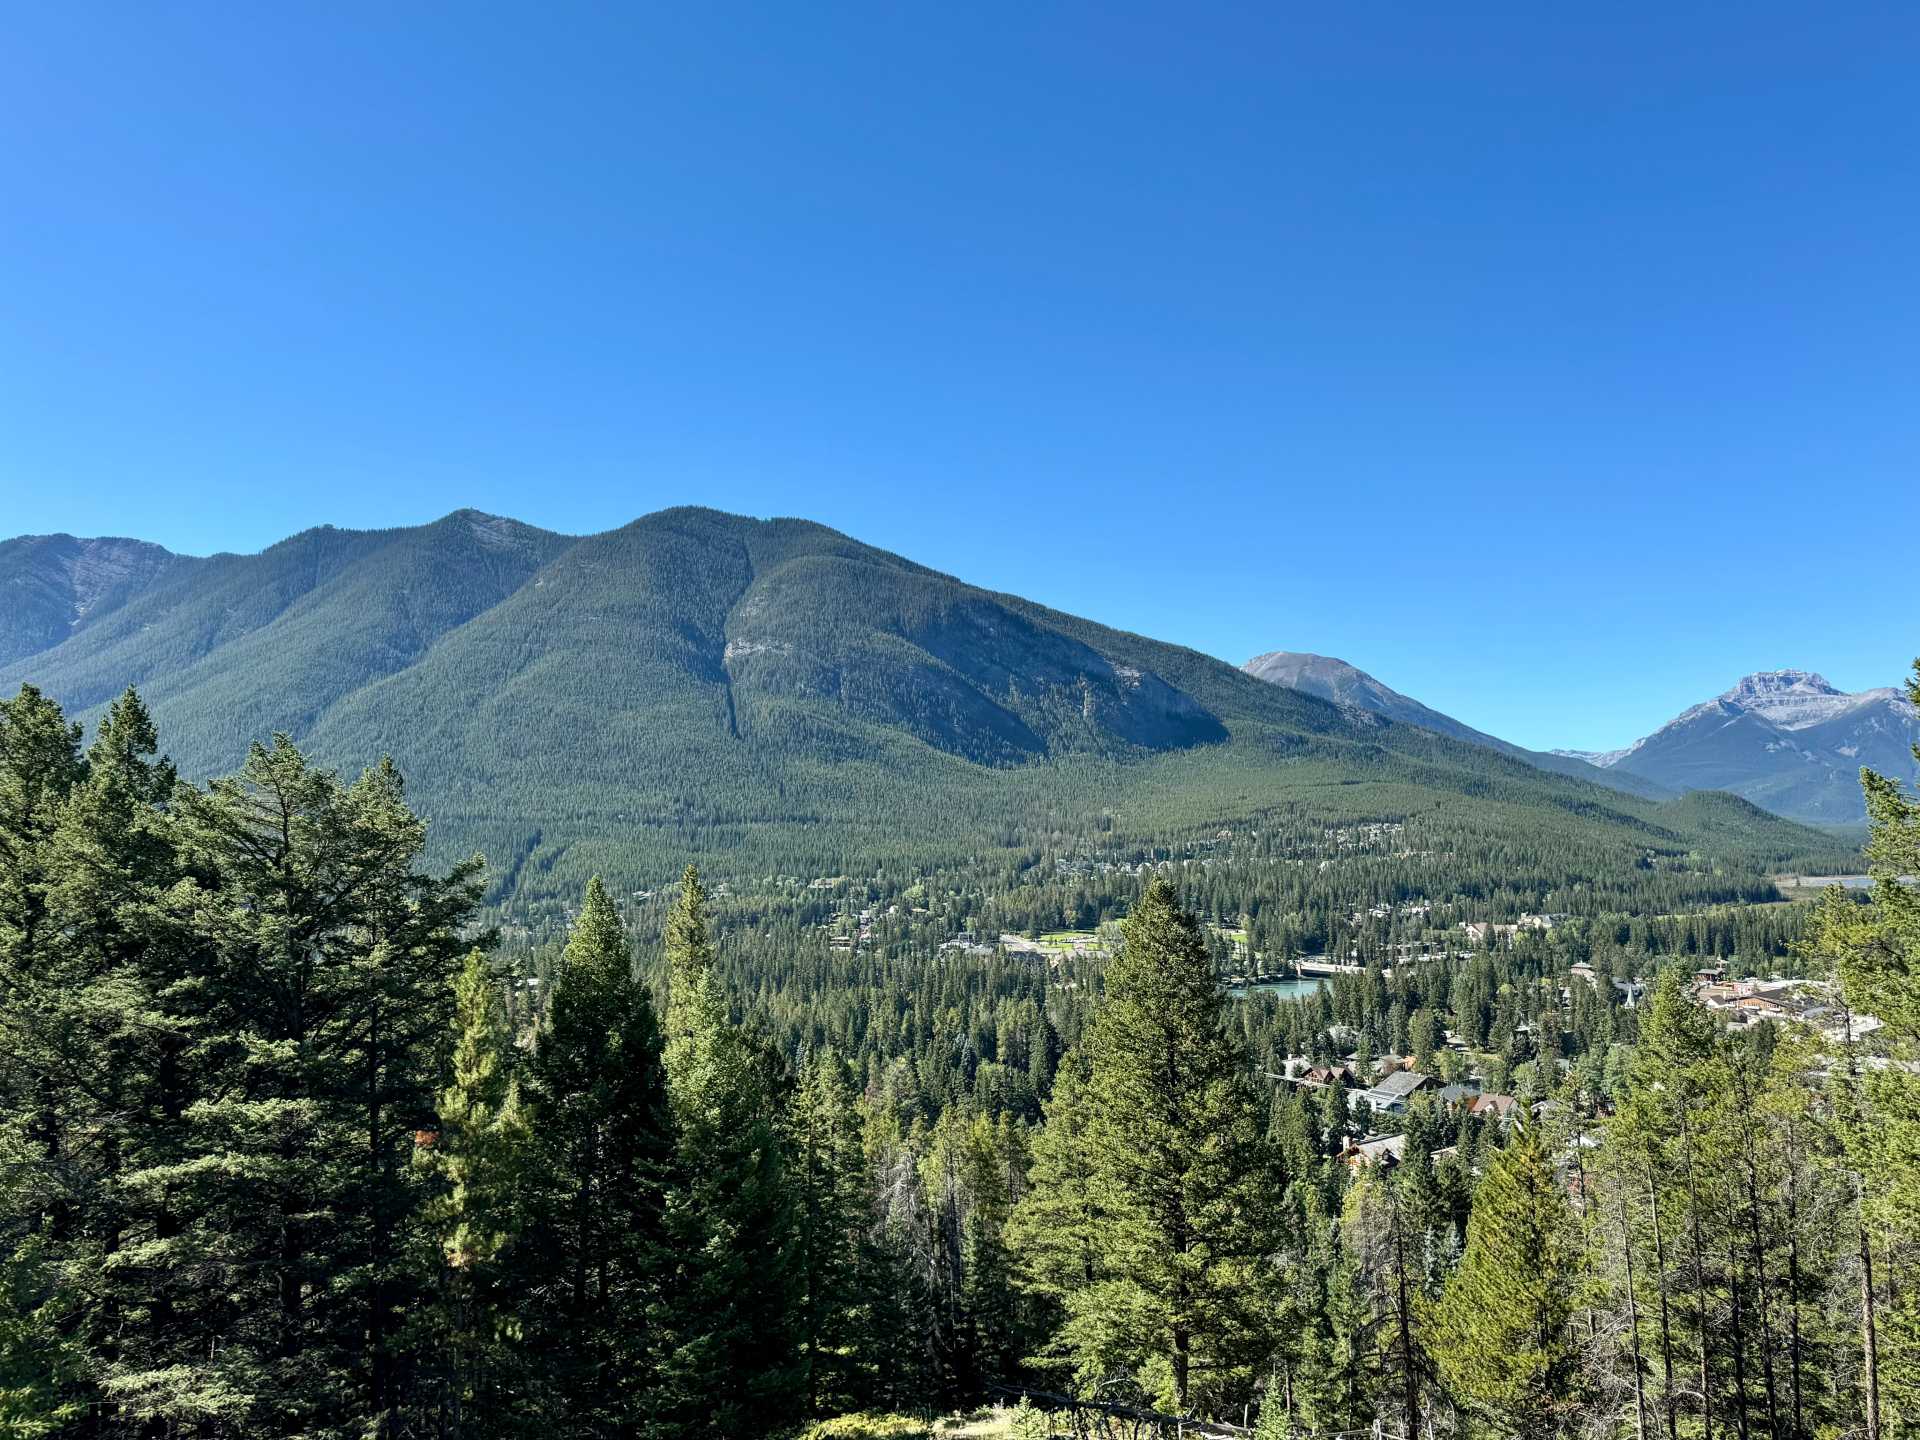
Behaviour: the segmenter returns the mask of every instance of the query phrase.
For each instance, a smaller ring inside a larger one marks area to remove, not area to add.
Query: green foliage
[[[1812,951],[1835,964],[1850,1011],[1875,1016],[1885,1026],[1878,1038],[1884,1061],[1866,1068],[1850,1055],[1843,1105],[1843,1136],[1859,1193],[1860,1258],[1864,1272],[1877,1265],[1886,1296],[1878,1295],[1872,1276],[1863,1281],[1862,1328],[1873,1327],[1873,1368],[1863,1376],[1864,1404],[1898,1434],[1905,1427],[1920,1427],[1920,1297],[1911,1285],[1896,1285],[1892,1273],[1913,1265],[1920,1231],[1920,1035],[1920,865],[1920,802],[1887,777],[1861,772],[1870,824],[1868,855],[1873,883],[1870,906],[1858,907],[1836,888],[1825,896],[1810,941]],[[1920,661],[1916,661],[1908,696],[1920,699]]]
[[[85,1355],[62,1333],[60,1307],[42,1242],[35,1238],[22,1241],[0,1264],[0,1436],[10,1440],[34,1440],[51,1435],[80,1418],[83,1408],[76,1398]],[[0,1129],[0,1169],[10,1176],[20,1174],[24,1166],[16,1134]],[[0,1190],[0,1205],[17,1214],[18,1197]]]
[[[800,1433],[798,1440],[931,1440],[933,1432],[926,1421],[905,1415],[889,1414],[854,1413],[840,1415],[811,1424]]]
[[[504,948],[481,917],[472,866],[439,872],[392,764],[345,783],[283,737],[210,786],[180,785],[138,696],[114,700],[88,750],[56,706],[29,689],[0,711],[0,1434],[238,1440],[280,1436],[765,1436],[836,1410],[816,1433],[925,1432],[906,1412],[952,1408],[1025,1384],[1238,1422],[1257,1407],[1262,1431],[1631,1435],[1813,1436],[1845,1426],[1876,1395],[1891,1438],[1910,1417],[1913,1153],[1905,1062],[1914,1058],[1911,801],[1876,789],[1875,894],[1825,899],[1808,948],[1837,963],[1851,1004],[1887,1023],[1847,1046],[1805,1026],[1727,1032],[1689,993],[1697,965],[1745,973],[1797,966],[1806,907],[1775,904],[1763,876],[1637,837],[1629,857],[1588,814],[1527,834],[1540,813],[1508,797],[1356,827],[1304,806],[1269,810],[1259,829],[1163,831],[1146,847],[1076,821],[935,865],[892,850],[870,870],[683,880],[643,894],[584,880],[577,913],[522,911]],[[1524,1132],[1424,1095],[1394,1116],[1356,1113],[1343,1086],[1304,1087],[1299,1066],[1406,1056],[1543,1102]],[[1278,973],[1325,947],[1361,963],[1299,998],[1227,997],[1229,974]],[[1233,753],[1236,742],[1118,759],[1089,743],[1039,770],[1089,762],[1132,777]],[[1553,928],[1463,937],[1460,921],[1512,918],[1569,885]],[[1403,1137],[1398,1165],[1352,1169],[1344,1144],[1371,1123]],[[884,602],[930,637],[944,624],[910,575]],[[1163,678],[1195,694],[1212,683],[1205,662],[1164,652]],[[993,937],[1066,928],[1086,943],[1040,955]],[[682,563],[711,544],[700,517],[683,517]],[[792,559],[840,563],[803,526]],[[1027,608],[1027,619],[1089,644],[1091,631]],[[1656,979],[1639,1009],[1613,980]]]
[[[869,1195],[862,1123],[844,1062],[831,1052],[811,1058],[792,1099],[793,1182],[796,1190],[798,1278],[793,1327],[804,1373],[808,1411],[818,1415],[854,1409],[876,1390],[884,1363],[873,1330],[880,1307],[866,1253]]]
[[[1533,1129],[1524,1127],[1494,1158],[1476,1191],[1464,1255],[1432,1313],[1433,1355],[1444,1383],[1496,1433],[1534,1438],[1566,1433],[1578,1403],[1576,1356],[1568,1328],[1574,1312],[1577,1268],[1571,1212]]]
[[[1054,1155],[1044,1185],[1036,1184],[1025,1231],[1031,1236],[1055,1213],[1075,1224],[1079,1237],[1042,1241],[1026,1266],[1033,1283],[1058,1299],[1066,1315],[1062,1334],[1083,1383],[1123,1369],[1164,1390],[1163,1402],[1183,1414],[1199,1398],[1210,1409],[1249,1385],[1250,1368],[1263,1348],[1271,1197],[1276,1178],[1247,1082],[1247,1058],[1223,1025],[1223,998],[1196,919],[1179,908],[1170,885],[1155,881],[1125,923],[1122,949],[1106,976],[1106,998],[1085,1041],[1088,1075],[1078,1156]],[[1083,1246],[1087,1268],[1074,1275],[1071,1250]]]
[[[519,1237],[529,1218],[517,1201],[531,1151],[523,1107],[508,1073],[509,1040],[496,983],[484,952],[472,950],[454,982],[452,1081],[440,1092],[437,1127],[419,1151],[418,1160],[436,1173],[444,1188],[429,1205],[430,1220],[438,1234],[445,1267],[434,1337],[444,1349],[446,1377],[443,1404],[450,1428],[459,1434],[473,1430],[521,1376],[515,1344],[525,1336],[524,1321],[515,1311],[512,1279],[501,1263],[503,1251]]]
[[[549,1397],[550,1415],[588,1431],[645,1417],[649,1425],[666,1424],[664,1377],[675,1361],[659,1330],[672,1293],[674,1236],[668,1212],[674,1138],[660,1028],[649,991],[635,976],[628,940],[598,879],[590,882],[524,1069],[526,1159],[521,1166],[526,1219],[515,1263],[514,1312],[530,1316],[524,1354],[535,1388]]]
[[[386,1412],[407,1387],[401,1318],[420,1298],[421,1183],[408,1157],[431,1100],[447,1013],[445,975],[475,900],[470,867],[436,879],[413,869],[425,839],[390,766],[375,767],[350,785],[313,767],[286,741],[254,749],[240,775],[201,791],[174,787],[143,705],[130,694],[112,705],[83,765],[75,764],[66,730],[30,692],[0,716],[0,755],[39,757],[0,787],[8,926],[0,950],[8,981],[0,1023],[10,1115],[5,1141],[25,1166],[7,1198],[13,1289],[8,1349],[31,1357],[47,1335],[60,1337],[38,1372],[67,1376],[62,1402],[130,1423],[336,1432],[351,1417]]]
[[[1048,1440],[1053,1430],[1047,1413],[1033,1406],[1027,1396],[1023,1395],[1011,1410],[1008,1417],[1008,1430],[1011,1440]]]
[[[47,646],[0,665],[0,687],[32,679],[86,719],[131,683],[146,693],[187,776],[216,776],[239,762],[253,736],[284,730],[318,758],[343,765],[391,754],[435,823],[436,858],[488,855],[491,901],[521,911],[557,908],[599,872],[621,889],[665,882],[688,857],[736,872],[795,867],[816,875],[903,861],[937,864],[1107,836],[1145,845],[1225,825],[1446,817],[1494,859],[1498,880],[1543,894],[1697,861],[1721,900],[1764,882],[1765,867],[1845,848],[1725,797],[1656,803],[1534,768],[1512,757],[1399,724],[1356,724],[1333,707],[1202,656],[969,586],[815,525],[676,508],[579,541],[467,511],[406,531],[309,530],[261,553],[159,565]]]
[[[697,871],[689,865],[665,937],[668,997],[664,1059],[676,1136],[675,1179],[667,1221],[678,1268],[672,1283],[676,1351],[671,1362],[683,1388],[703,1398],[685,1433],[764,1434],[795,1413],[803,1373],[796,1351],[793,1323],[800,1257],[794,1200],[788,1181],[781,1098],[766,1056],[732,1020],[715,971],[705,896]]]

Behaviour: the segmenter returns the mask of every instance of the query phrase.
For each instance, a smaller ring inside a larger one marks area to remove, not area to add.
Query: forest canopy
[[[1884,1437],[1920,1433],[1920,898],[1920,806],[1894,783],[1867,776],[1872,887],[1785,905],[1769,882],[1649,862],[1575,879],[1552,848],[1439,846],[1411,820],[1175,840],[1125,860],[1094,853],[765,883],[686,870],[645,895],[595,876],[550,927],[486,905],[480,860],[439,865],[392,762],[344,779],[278,736],[225,780],[183,783],[137,693],[111,703],[91,737],[29,686],[0,708],[0,1435],[81,1437],[781,1435],[835,1414],[942,1411],[1025,1395],[1041,1429],[1114,1413],[1286,1435]],[[1811,1018],[1731,1026],[1709,1002],[1742,974],[1787,977]],[[1333,955],[1330,977],[1281,999],[1258,984]],[[1521,910],[1539,886],[1578,895],[1550,917]]]

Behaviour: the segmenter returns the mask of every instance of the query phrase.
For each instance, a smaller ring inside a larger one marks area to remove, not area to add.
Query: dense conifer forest
[[[441,861],[391,761],[344,779],[283,736],[255,746],[230,779],[183,782],[138,693],[106,703],[89,733],[31,685],[0,704],[0,1435],[64,1437],[776,1437],[845,1415],[930,1417],[1001,1400],[1022,1437],[1104,1426],[1281,1436],[1892,1438],[1920,1434],[1920,905],[1920,804],[1869,774],[1871,888],[1784,900],[1775,867],[1858,856],[1793,854],[1725,796],[1676,801],[1686,831],[1584,816],[1497,776],[1478,806],[1289,803],[1223,826],[1174,815],[1152,836],[1078,821],[958,855],[910,848],[852,870],[846,850],[769,867],[758,851],[665,879],[640,866],[546,895],[500,887],[481,861]],[[1812,977],[1791,1013],[1732,1028],[1715,999],[1746,977]]]
[[[0,624],[0,694],[29,681],[89,725],[129,686],[139,687],[184,777],[201,782],[236,769],[252,741],[285,731],[316,761],[348,772],[388,754],[408,777],[410,805],[430,820],[428,860],[441,867],[481,850],[487,902],[557,916],[593,875],[652,890],[671,883],[685,864],[807,876],[1021,864],[1030,857],[1138,858],[1211,839],[1222,826],[1293,842],[1360,821],[1419,821],[1427,841],[1484,859],[1488,887],[1553,888],[1569,877],[1629,879],[1638,868],[1757,871],[1851,864],[1851,846],[1724,795],[1657,801],[1607,788],[1608,772],[1585,766],[1585,780],[1258,680],[1216,659],[968,584],[819,525],[677,507],[595,536],[567,537],[468,509],[421,527],[376,531],[310,529],[250,556],[182,557],[132,542],[29,536],[0,542],[0,584],[18,613]],[[75,591],[76,551],[118,576],[114,586]],[[1719,898],[1743,898],[1723,876]]]

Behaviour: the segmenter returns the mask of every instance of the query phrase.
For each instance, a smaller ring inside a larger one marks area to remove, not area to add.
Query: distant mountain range
[[[1737,794],[1777,814],[1817,823],[1853,823],[1863,818],[1858,777],[1863,766],[1912,783],[1917,776],[1912,747],[1920,738],[1920,716],[1899,690],[1890,687],[1850,693],[1840,691],[1819,674],[1789,669],[1746,676],[1725,693],[1687,710],[1651,734],[1622,749],[1608,752],[1557,751],[1560,755],[1589,762],[1612,776],[1635,775],[1675,789],[1718,789]]]
[[[1005,855],[1017,866],[1044,852],[1193,833],[1247,820],[1317,827],[1356,819],[1427,815],[1587,875],[1631,873],[1649,855],[1738,855],[1746,874],[1830,843],[1729,797],[1656,801],[1634,771],[1518,752],[1417,711],[1368,709],[1258,680],[1216,659],[974,587],[816,524],[675,508],[603,534],[573,538],[469,510],[423,526],[381,531],[307,530],[254,555],[178,556],[138,540],[35,536],[0,542],[0,691],[32,681],[85,721],[128,685],[140,687],[183,774],[202,778],[237,768],[249,742],[284,730],[324,761],[350,768],[393,754],[444,855],[484,851],[497,897],[567,893],[597,869],[626,880],[669,875],[688,857],[814,873]]]
[[[1647,798],[1668,799],[1681,792],[1629,771],[1612,771],[1589,762],[1589,757],[1569,753],[1532,751],[1480,731],[1394,690],[1344,660],[1303,652],[1273,651],[1248,660],[1242,668],[1255,677],[1347,707],[1425,729],[1497,751],[1540,768],[1586,780]]]
[[[1252,659],[1242,668],[1254,676],[1340,705],[1420,727],[1551,769],[1650,798],[1668,798],[1691,791],[1727,791],[1781,816],[1816,824],[1855,824],[1864,818],[1858,774],[1863,766],[1913,783],[1917,769],[1911,747],[1920,739],[1920,715],[1898,690],[1886,687],[1847,695],[1811,671],[1785,670],[1747,676],[1725,694],[1692,708],[1632,746],[1606,753],[1575,750],[1530,751],[1475,729],[1395,691],[1341,659],[1278,650]]]

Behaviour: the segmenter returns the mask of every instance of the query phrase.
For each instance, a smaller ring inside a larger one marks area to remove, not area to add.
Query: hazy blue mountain
[[[375,532],[312,529],[253,556],[150,557],[123,582],[81,584],[35,611],[68,619],[20,627],[0,688],[32,680],[86,719],[129,683],[147,696],[182,772],[203,777],[235,767],[249,741],[283,729],[328,762],[353,767],[392,753],[445,853],[480,848],[495,866],[496,892],[554,894],[591,874],[669,874],[687,857],[832,870],[932,856],[1031,855],[1098,836],[1162,837],[1284,812],[1303,824],[1426,813],[1541,854],[1580,855],[1582,871],[1632,869],[1645,854],[1738,853],[1756,864],[1824,842],[1752,809],[1673,809],[1540,769],[1513,754],[1259,680],[1215,659],[971,586],[818,525],[677,508],[577,540],[466,510],[421,527]]]
[[[1305,652],[1274,651],[1252,658],[1242,668],[1258,678],[1326,700],[1497,751],[1539,768],[1583,779],[1648,798],[1670,798],[1680,791],[1629,771],[1609,771],[1572,752],[1535,752],[1482,732],[1394,690],[1344,660]]]
[[[1847,694],[1810,671],[1792,669],[1748,675],[1721,695],[1693,707],[1626,748],[1609,752],[1558,752],[1589,761],[1613,774],[1634,774],[1674,788],[1729,790],[1776,814],[1813,823],[1850,824],[1864,820],[1858,777],[1863,766],[1913,783],[1919,776],[1911,747],[1920,739],[1920,717],[1899,690],[1888,687]]]

